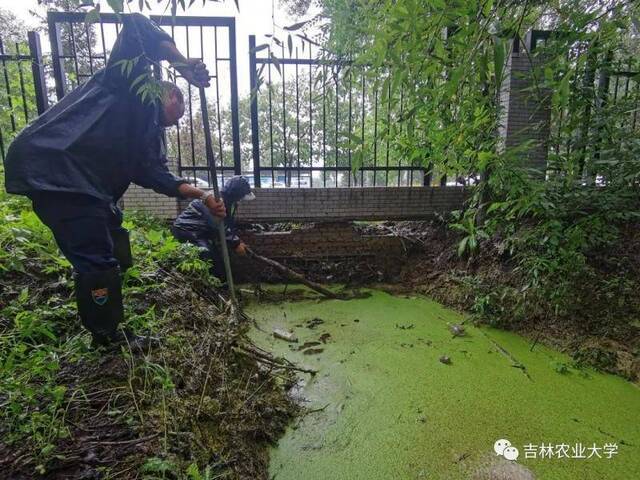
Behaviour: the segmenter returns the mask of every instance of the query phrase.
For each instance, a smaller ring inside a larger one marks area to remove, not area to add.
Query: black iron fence
[[[151,16],[151,19],[167,31],[187,57],[202,59],[207,65],[212,76],[211,85],[206,91],[218,172],[220,183],[227,177],[241,173],[236,45],[235,21],[234,17],[189,17]],[[52,48],[52,62],[58,99],[90,77],[104,65],[121,26],[119,16],[114,14],[101,14],[98,22],[87,26],[84,13],[49,12],[48,17],[49,34]],[[157,78],[168,78],[180,87],[185,96],[186,114],[176,128],[168,129],[166,134],[168,157],[176,162],[178,173],[199,187],[208,188],[211,184],[211,177],[204,150],[204,140],[198,88],[191,87],[174,68],[163,69],[155,64],[154,71]]]
[[[549,171],[564,174],[571,174],[587,183],[606,184],[608,176],[615,170],[619,171],[638,150],[632,144],[640,134],[640,60],[628,46],[622,45],[617,49],[603,50],[596,41],[564,39],[562,32],[534,31],[530,35],[530,54],[548,55],[558,42],[566,49],[564,69],[561,65],[556,69],[564,74],[573,68],[573,75],[566,77],[565,93],[555,91],[555,95],[564,95],[564,99],[556,99],[552,113],[549,149]],[[566,164],[573,165],[574,172],[566,172]]]
[[[208,65],[213,77],[207,93],[218,167],[223,178],[236,174],[246,174],[257,187],[325,187],[454,185],[459,181],[430,170],[427,159],[408,160],[392,140],[401,134],[403,109],[402,92],[392,102],[383,78],[374,78],[367,67],[325,58],[320,46],[302,38],[290,43],[270,38],[259,45],[255,36],[249,36],[249,74],[251,93],[239,100],[236,58],[235,22],[233,18],[152,16],[153,20],[167,30],[187,56],[201,58]],[[48,106],[48,96],[60,98],[81,84],[104,65],[120,28],[119,16],[103,14],[96,24],[86,24],[84,13],[50,12],[48,16],[51,57],[43,57],[38,34],[30,31],[25,41],[0,41],[0,155],[4,158],[8,144],[16,133]],[[621,59],[614,51],[611,58],[600,58],[592,67],[589,58],[570,84],[571,99],[586,97],[584,111],[556,109],[552,118],[550,161],[579,153],[586,164],[602,162],[615,142],[607,137],[609,125],[601,124],[608,111],[625,113],[614,117],[623,120],[631,135],[639,130],[640,76],[638,58]],[[156,76],[174,80],[186,95],[186,114],[180,125],[167,131],[168,157],[175,160],[179,173],[204,189],[211,185],[211,179],[206,160],[198,93],[173,69],[155,67]],[[532,32],[531,53],[549,40],[550,33]],[[586,45],[576,44],[568,53],[568,62],[585,54]],[[53,78],[45,77],[45,63]],[[466,178],[461,181],[473,183],[473,179]]]
[[[279,187],[421,186],[430,184],[432,177],[427,171],[424,161],[408,161],[394,146],[390,139],[399,133],[396,120],[403,114],[402,93],[398,102],[392,102],[388,92],[381,91],[380,82],[373,78],[368,68],[350,63],[323,58],[322,50],[309,39],[299,39],[286,45],[275,38],[267,38],[263,44],[257,44],[256,37],[252,35],[249,40],[251,98],[250,102],[253,173],[255,186]],[[439,176],[437,184],[446,184],[446,178]]]
[[[0,76],[0,158],[4,159],[8,145],[15,135],[35,117],[46,110],[48,104],[42,54],[38,32],[28,32],[27,41],[3,40],[0,36],[0,65],[2,69]]]

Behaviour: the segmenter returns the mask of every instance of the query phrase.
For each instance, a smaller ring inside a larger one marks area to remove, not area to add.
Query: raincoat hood
[[[226,182],[221,192],[226,203],[230,205],[245,200],[251,200],[255,198],[255,195],[251,192],[251,187],[247,179],[242,176],[234,176]]]

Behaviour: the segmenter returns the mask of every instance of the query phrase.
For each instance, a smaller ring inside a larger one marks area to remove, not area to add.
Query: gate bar
[[[230,80],[231,96],[230,101],[232,128],[233,158],[234,160],[234,171],[235,175],[241,175],[241,161],[240,146],[239,123],[239,110],[238,87],[237,66],[236,37],[235,18],[231,17],[231,20],[228,25],[229,40]],[[217,67],[216,74],[217,76]]]
[[[32,73],[33,77],[36,101],[36,105],[38,114],[44,113],[48,108],[48,100],[44,70],[44,65],[42,59],[42,53],[39,33],[34,31],[28,31],[28,41],[32,64]]]
[[[257,96],[258,96],[256,64],[256,39],[255,35],[249,35],[249,55],[250,93],[251,97],[250,101],[251,117],[252,156],[253,160],[254,188],[261,188],[260,156],[259,137],[258,101]]]

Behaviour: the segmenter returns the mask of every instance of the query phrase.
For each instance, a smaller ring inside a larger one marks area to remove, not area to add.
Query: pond
[[[301,374],[299,387],[292,392],[309,411],[292,424],[271,454],[270,477],[278,480],[375,479],[608,479],[638,478],[640,467],[640,388],[620,378],[574,367],[567,356],[532,342],[515,334],[486,327],[474,328],[459,314],[423,297],[391,295],[380,291],[369,291],[369,297],[350,300],[321,300],[308,294],[295,300],[250,304],[245,311],[258,322],[250,335],[258,345],[303,367],[317,370],[317,375]],[[273,337],[274,328],[290,331],[298,338],[296,343]],[[511,443],[510,453],[495,454],[495,442],[504,439]],[[454,335],[458,324],[464,327],[464,335]]]

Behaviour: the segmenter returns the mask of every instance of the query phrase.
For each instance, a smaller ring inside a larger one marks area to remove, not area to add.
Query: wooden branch
[[[318,372],[315,370],[302,368],[286,363],[281,363],[276,359],[261,355],[257,355],[255,351],[246,350],[240,347],[234,347],[233,350],[238,353],[245,355],[253,359],[258,362],[264,363],[273,367],[288,370],[298,371],[304,373],[308,373],[314,375]]]
[[[252,258],[273,268],[281,274],[295,281],[305,285],[328,298],[337,299],[342,298],[337,294],[317,283],[309,280],[302,275],[276,261],[257,254],[249,248],[246,248],[248,255]]]

